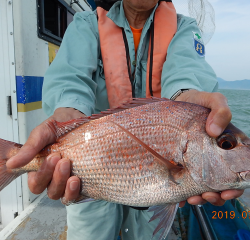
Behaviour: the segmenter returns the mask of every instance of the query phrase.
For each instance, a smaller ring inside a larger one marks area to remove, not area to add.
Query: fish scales
[[[158,153],[168,160],[183,164],[182,155],[183,150],[175,142],[181,142],[182,134],[184,130],[199,131],[201,127],[193,123],[204,113],[200,113],[200,107],[198,117],[194,107],[191,112],[185,107],[186,114],[183,116],[183,106],[177,106],[173,101],[166,105],[159,101],[154,107],[150,106],[145,106],[137,107],[113,114],[90,122],[80,127],[73,132],[68,134],[57,144],[53,145],[52,151],[60,151],[62,157],[68,158],[72,160],[72,174],[80,177],[82,181],[82,195],[89,196],[99,199],[135,206],[149,206],[153,204],[161,204],[182,198],[189,194],[183,194],[183,190],[187,191],[188,182],[190,185],[190,189],[197,189],[197,185],[187,177],[185,186],[179,186],[179,191],[175,184],[168,180],[168,172],[155,161],[155,157],[137,142],[129,136],[117,126],[113,122],[125,127],[129,131]],[[194,193],[200,193],[203,189]],[[206,114],[208,110],[204,108]],[[205,123],[206,117],[203,118]]]

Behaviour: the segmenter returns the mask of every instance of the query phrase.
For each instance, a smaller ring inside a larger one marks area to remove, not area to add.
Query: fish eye
[[[222,135],[217,138],[217,140],[216,140],[219,147],[225,150],[230,150],[236,147],[237,143],[237,140],[236,139],[232,134],[228,133],[223,133]]]

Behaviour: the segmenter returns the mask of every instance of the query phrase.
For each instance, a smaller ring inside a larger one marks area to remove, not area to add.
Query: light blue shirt
[[[108,109],[109,105],[107,95],[103,65],[101,55],[96,11],[90,12],[75,13],[74,20],[68,27],[57,55],[45,75],[43,89],[43,94],[42,98],[44,111],[50,116],[58,107],[72,107],[88,115]],[[205,58],[200,56],[196,51],[194,45],[194,33],[201,34],[194,19],[177,14],[177,31],[169,46],[167,54],[167,59],[163,66],[161,83],[162,87],[162,97],[170,98],[180,89],[195,89],[199,91],[203,91],[212,92],[217,90],[218,85],[215,73],[205,60]],[[129,51],[131,63],[136,60],[136,66],[132,65],[131,69],[135,74],[134,82],[135,88],[135,97],[142,98],[146,96],[146,79],[149,38],[149,29],[157,5],[145,24],[142,33],[137,52],[137,57],[135,60],[135,53],[133,35],[128,22],[125,16],[122,2],[116,2],[106,15],[118,26],[124,28],[129,46]]]

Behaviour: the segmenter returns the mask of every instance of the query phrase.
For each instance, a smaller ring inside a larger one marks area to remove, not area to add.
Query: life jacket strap
[[[161,97],[161,77],[163,65],[167,58],[167,52],[169,45],[177,30],[177,16],[175,8],[171,1],[160,1],[159,5],[155,12],[153,24],[153,29],[151,29],[151,34],[148,52],[149,59],[147,63],[147,69],[146,92],[146,97],[148,98],[152,96]],[[152,80],[149,79],[152,77]]]

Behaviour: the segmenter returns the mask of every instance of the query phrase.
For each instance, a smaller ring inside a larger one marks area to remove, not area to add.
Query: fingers
[[[80,187],[80,179],[78,177],[74,176],[70,178],[67,182],[65,193],[63,198],[65,203],[74,201],[75,200],[79,197]]]
[[[80,180],[78,177],[74,176],[70,177],[71,167],[70,161],[66,159],[61,159],[56,166],[50,185],[49,183],[47,194],[50,199],[57,200],[63,197],[64,197],[65,201],[68,202],[74,201],[79,196],[80,188]]]
[[[224,130],[227,126],[231,120],[232,116],[230,109],[228,106],[226,97],[220,93],[198,92],[200,91],[195,90],[191,90],[181,94],[176,100],[179,101],[183,101],[197,104],[208,108],[212,110],[211,111],[208,117],[206,125],[206,130],[208,134],[212,137],[218,137]]]
[[[63,197],[64,197],[65,201],[67,202],[71,202],[75,200],[79,196],[80,188],[80,180],[78,177],[74,176],[70,177],[70,170],[71,166],[70,165],[70,161],[66,159],[62,159],[57,165],[54,173],[53,178],[48,188],[47,194],[50,199],[57,200]]]
[[[33,172],[29,173],[28,178],[28,186],[32,193],[37,194],[41,193],[48,187],[47,193],[49,198],[54,200],[58,200],[60,198],[64,196],[67,201],[72,201],[76,199],[79,195],[80,187],[80,179],[74,176],[70,177],[71,168],[70,161],[66,159],[61,159],[60,154],[51,154],[44,162],[38,172]]]
[[[44,122],[33,130],[30,135],[26,143],[25,143],[17,154],[8,160],[6,166],[10,169],[18,168],[23,166],[30,162],[36,155],[40,150],[41,150],[47,145],[54,142],[55,141],[55,137],[54,133],[50,130],[46,123]]]
[[[39,194],[43,192],[48,187],[47,193],[49,198],[54,200],[58,200],[60,198],[64,196],[67,201],[71,201],[75,200],[79,196],[80,186],[80,179],[74,176],[70,178],[71,166],[70,161],[66,159],[61,159],[60,154],[56,153],[50,155],[44,162],[41,167],[37,172],[33,172],[29,173],[28,178],[28,185],[31,192],[35,194]]]
[[[194,196],[189,198],[188,197],[187,201],[189,204],[194,205],[202,205],[206,203],[208,203],[200,196]]]
[[[202,205],[206,203],[206,202],[210,202],[212,204],[216,206],[220,206],[224,205],[225,201],[228,200],[234,199],[240,197],[244,192],[244,190],[226,190],[221,193],[209,192],[204,193],[200,196],[194,196],[187,199],[188,203],[192,205]]]
[[[225,202],[225,200],[221,198],[221,194],[219,193],[209,192],[204,193],[202,194],[202,198],[208,202],[209,202],[214,205],[217,206],[223,206]]]
[[[224,130],[227,126],[231,120],[232,116],[229,106],[228,106],[226,97],[219,93],[215,93],[213,94],[209,94],[207,97],[208,106],[211,110],[211,111],[208,117],[206,125],[206,130],[208,134],[212,137],[218,137]]]
[[[202,196],[194,196],[187,199],[188,203],[192,205],[202,205],[208,202],[216,206],[220,206],[224,205],[225,202],[226,201],[221,198],[219,193],[207,192],[208,193],[203,193]]]
[[[58,154],[52,154],[47,158],[46,158],[41,167],[37,172],[32,172],[28,174],[28,185],[31,192],[35,194],[39,194],[43,192],[46,189],[52,178],[57,164],[60,160],[61,159],[60,154],[56,153]]]
[[[225,192],[224,190],[221,194],[221,197],[225,200],[229,200],[237,198],[241,196],[244,192],[244,190],[226,190]]]
[[[51,182],[48,187],[47,194],[50,199],[56,200],[61,198],[64,194],[66,185],[68,180],[70,176],[70,161],[66,159],[61,159],[56,166]]]

